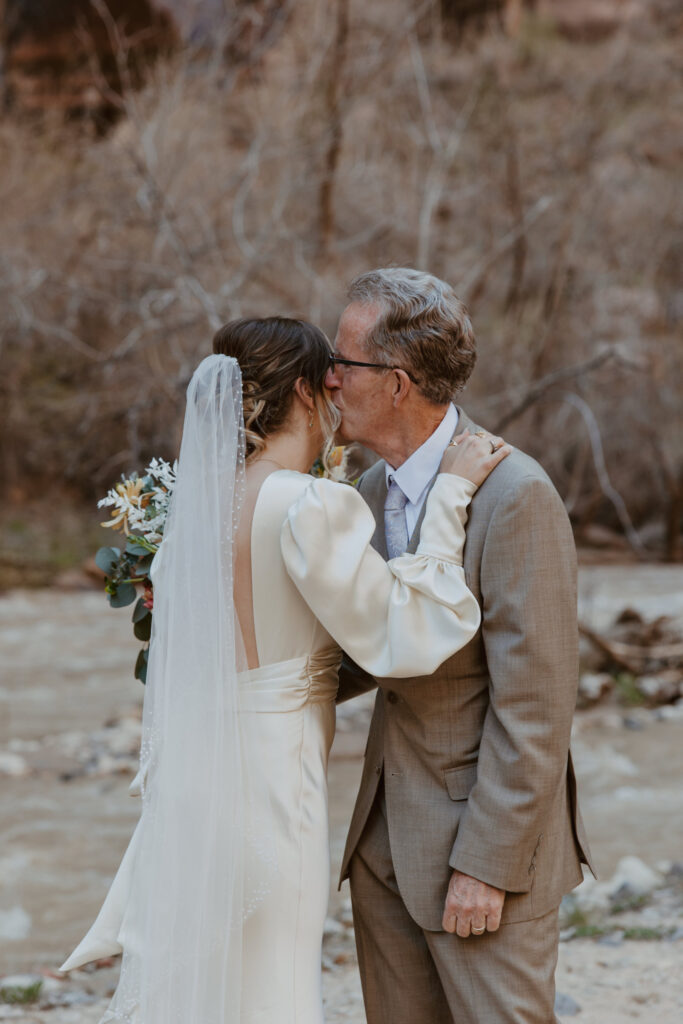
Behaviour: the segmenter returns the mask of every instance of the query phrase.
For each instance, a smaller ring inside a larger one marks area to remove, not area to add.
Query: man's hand
[[[456,870],[452,875],[449,883],[442,922],[442,926],[446,932],[454,933],[463,938],[497,930],[499,926],[505,897],[505,891],[494,887]]]

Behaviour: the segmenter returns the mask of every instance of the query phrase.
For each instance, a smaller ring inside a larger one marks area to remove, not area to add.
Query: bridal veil
[[[203,360],[190,380],[176,485],[162,544],[153,565],[154,605],[152,638],[144,704],[142,753],[143,801],[130,896],[123,924],[124,952],[119,985],[103,1022],[134,1024],[238,1024],[240,1017],[243,921],[268,894],[275,870],[271,822],[253,820],[253,808],[267,806],[263,799],[253,800],[249,788],[256,784],[248,767],[250,744],[245,717],[239,714],[239,672],[244,668],[243,649],[234,607],[234,536],[245,491],[245,449],[240,368],[235,359],[216,354]]]

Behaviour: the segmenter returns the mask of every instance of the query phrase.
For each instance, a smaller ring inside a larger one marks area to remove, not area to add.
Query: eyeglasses
[[[336,365],[365,367],[381,369],[382,370],[396,370],[400,369],[404,371],[412,382],[417,383],[417,382],[410,372],[401,367],[369,362],[358,361],[340,357],[330,352],[330,366],[333,372]]]

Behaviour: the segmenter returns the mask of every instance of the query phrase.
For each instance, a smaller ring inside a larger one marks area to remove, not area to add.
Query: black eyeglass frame
[[[404,367],[394,366],[369,362],[358,361],[336,356],[334,353],[330,353],[330,365],[333,372],[336,363],[347,366],[353,366],[373,368],[384,370],[403,370],[413,383],[417,383],[416,379]]]

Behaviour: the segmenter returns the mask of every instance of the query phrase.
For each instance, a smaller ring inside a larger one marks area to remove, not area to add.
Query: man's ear
[[[398,408],[406,399],[412,387],[412,382],[406,372],[401,369],[396,369],[392,371],[394,375],[394,388],[392,394],[392,401],[395,408]]]
[[[305,406],[310,410],[315,409],[315,403],[311,386],[302,376],[295,381],[294,390],[297,395]]]

